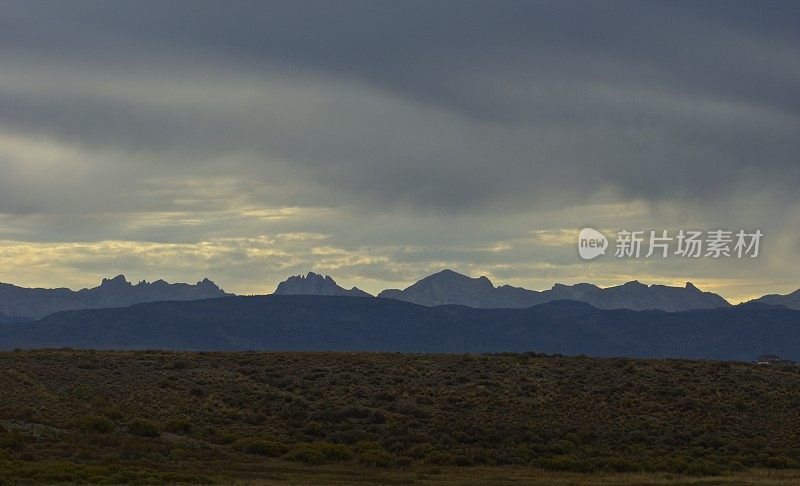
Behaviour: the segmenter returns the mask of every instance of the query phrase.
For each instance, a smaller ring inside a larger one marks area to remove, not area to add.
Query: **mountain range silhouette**
[[[671,312],[699,309],[727,308],[732,305],[718,294],[702,291],[688,281],[685,286],[647,285],[637,281],[604,288],[588,283],[569,285],[556,283],[549,290],[537,291],[506,285],[496,286],[485,276],[474,278],[446,269],[425,277],[404,289],[388,289],[378,293],[377,298],[398,300],[426,306],[459,305],[476,308],[526,308],[558,300],[569,300],[586,303],[599,309],[660,310]],[[206,277],[195,284],[169,283],[163,280],[133,284],[122,275],[103,280],[99,286],[75,291],[65,288],[48,289],[20,287],[0,282],[0,323],[39,319],[60,311],[123,307],[141,303],[163,301],[185,301],[232,296]],[[274,295],[307,295],[376,298],[370,294],[356,287],[346,289],[338,285],[332,277],[309,272],[305,275],[292,276],[278,285]],[[753,301],[771,305],[779,305],[800,310],[800,290],[786,295],[768,295]]]

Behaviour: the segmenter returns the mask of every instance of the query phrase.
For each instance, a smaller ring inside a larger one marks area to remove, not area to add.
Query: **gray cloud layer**
[[[378,284],[401,283],[443,264],[528,284],[643,275],[664,280],[688,278],[737,282],[749,274],[755,283],[736,283],[738,294],[757,294],[761,288],[788,291],[797,273],[800,155],[800,9],[796,2],[388,2],[291,2],[9,2],[0,16],[0,239],[39,245],[112,241],[193,245],[223,239],[268,237],[283,255],[211,257],[172,267],[164,260],[152,276],[186,278],[197,265],[237,290],[261,290],[291,271],[325,267],[350,279],[371,278]],[[585,225],[608,228],[763,227],[771,244],[756,269],[733,262],[700,265],[607,262],[597,269],[575,261],[574,248],[543,246],[529,238],[532,231],[572,229]],[[60,260],[84,282],[88,273],[145,273],[146,255],[134,258]],[[324,234],[327,255],[274,236],[297,233]],[[4,280],[59,283],[16,267]]]

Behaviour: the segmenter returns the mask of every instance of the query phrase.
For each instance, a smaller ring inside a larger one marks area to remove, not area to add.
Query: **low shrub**
[[[352,447],[342,444],[333,444],[326,442],[316,442],[314,443],[299,443],[290,447],[287,453],[284,457],[287,459],[308,464],[320,464],[327,461],[336,462],[346,462],[351,460],[357,455]]]
[[[135,419],[128,423],[127,429],[130,434],[142,437],[155,437],[161,434],[159,425],[154,422],[143,419]]]
[[[79,427],[81,431],[85,433],[108,434],[112,432],[114,427],[112,423],[107,418],[99,416],[94,416],[90,417],[87,417],[82,420]]]
[[[288,449],[286,445],[277,441],[257,439],[247,439],[239,441],[235,447],[245,453],[270,457],[278,457],[286,453]]]
[[[167,421],[164,425],[164,429],[168,432],[175,434],[187,435],[191,434],[193,428],[192,423],[185,419],[174,419]]]
[[[416,444],[410,447],[409,454],[414,458],[419,459],[423,459],[427,457],[436,451],[435,447],[429,443],[419,443],[421,444]]]
[[[123,414],[118,408],[114,407],[108,407],[101,410],[100,409],[100,413],[107,418],[111,420],[120,420],[123,418]]]
[[[186,361],[182,360],[177,360],[173,362],[172,367],[173,370],[183,370],[187,369],[189,365]]]
[[[379,467],[391,467],[394,463],[394,457],[389,453],[382,450],[369,450],[358,454],[358,463],[365,465]]]
[[[317,465],[325,462],[326,458],[323,452],[312,444],[304,443],[298,444],[291,447],[285,455],[284,458],[291,461],[300,462],[309,465]]]
[[[13,430],[0,434],[0,449],[18,450],[22,448],[25,442],[25,436],[19,431]]]
[[[327,460],[338,462],[343,462],[351,460],[355,455],[352,448],[343,444],[332,444],[323,442],[314,444],[325,456]]]
[[[427,464],[440,466],[451,465],[454,463],[454,459],[452,455],[447,453],[439,452],[434,452],[425,457],[425,463]]]

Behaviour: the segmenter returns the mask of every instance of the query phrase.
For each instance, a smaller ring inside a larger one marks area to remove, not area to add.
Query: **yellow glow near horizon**
[[[563,278],[516,278],[504,280],[496,275],[510,269],[508,264],[486,264],[469,269],[460,268],[457,262],[440,261],[397,264],[380,248],[366,248],[355,251],[329,246],[316,245],[325,235],[297,233],[245,238],[223,238],[193,243],[168,243],[113,240],[93,242],[28,242],[0,240],[0,281],[26,287],[68,287],[76,289],[97,285],[101,278],[123,273],[132,281],[163,278],[169,281],[195,282],[205,277],[211,278],[228,291],[244,294],[271,292],[278,283],[290,275],[310,270],[330,274],[343,286],[356,286],[372,293],[388,288],[402,288],[427,275],[446,267],[451,267],[474,277],[487,274],[496,286],[506,284],[538,290],[549,288],[556,282],[567,284],[588,282],[607,287],[633,280],[648,283],[683,287],[688,280],[704,291],[717,293],[733,303],[743,302],[767,294],[792,292],[791,283],[760,279],[722,278],[665,278],[656,274],[637,275],[614,273],[599,278],[596,272],[584,274],[576,273],[574,266],[562,267],[550,263],[533,265],[531,272],[546,270],[556,275],[563,271]],[[495,252],[495,248],[490,246],[482,251]]]

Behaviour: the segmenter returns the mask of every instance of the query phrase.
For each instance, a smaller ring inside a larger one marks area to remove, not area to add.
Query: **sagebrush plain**
[[[406,484],[427,482],[567,484],[797,484],[800,464],[800,369],[727,362],[615,359],[517,354],[481,355],[438,355],[374,353],[201,353],[46,350],[0,352],[0,483],[165,483],[266,483],[277,482],[343,484],[370,482]]]

